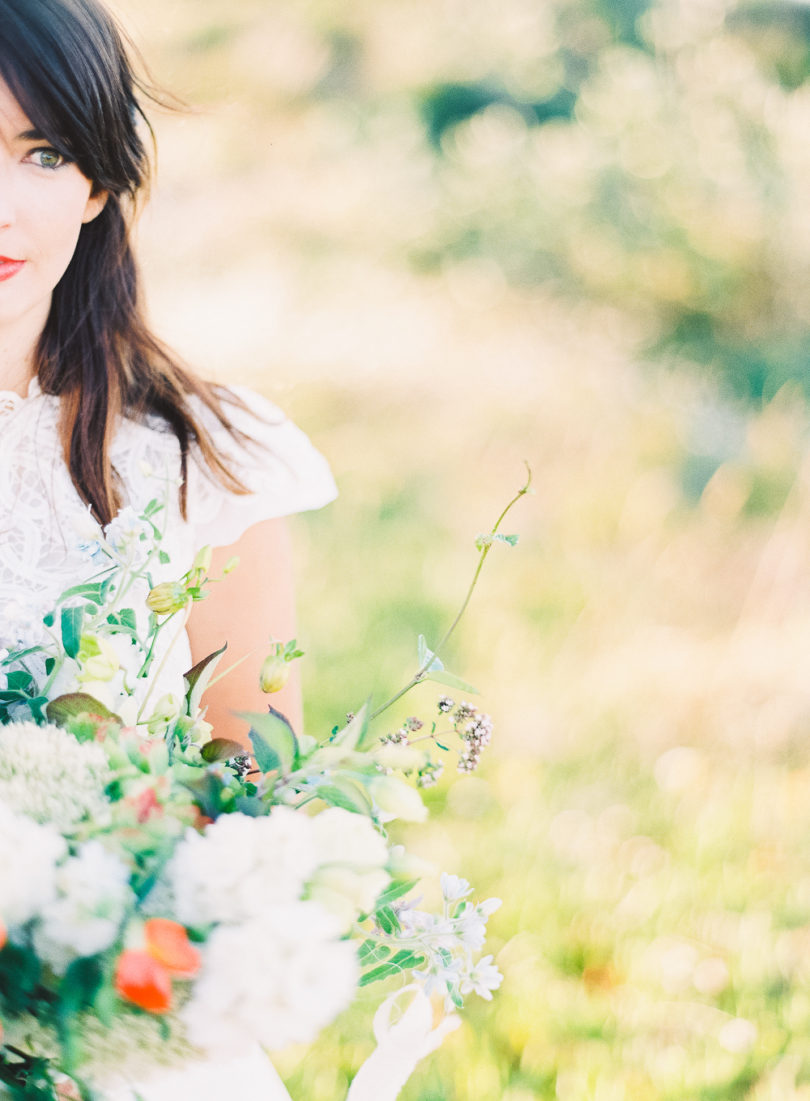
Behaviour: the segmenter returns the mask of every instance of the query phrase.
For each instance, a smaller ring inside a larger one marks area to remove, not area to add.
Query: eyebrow
[[[34,141],[45,140],[44,136],[39,130],[32,128],[17,134],[17,140],[22,141]]]

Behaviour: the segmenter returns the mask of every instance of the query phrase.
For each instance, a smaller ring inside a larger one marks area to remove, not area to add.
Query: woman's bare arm
[[[247,659],[206,693],[203,702],[207,709],[206,719],[213,724],[216,736],[236,739],[248,747],[248,725],[234,716],[234,711],[266,711],[269,704],[285,714],[298,732],[301,728],[302,708],[297,662],[292,664],[289,683],[280,691],[268,696],[259,689],[259,672],[272,638],[285,642],[295,637],[295,615],[292,546],[285,520],[273,519],[253,525],[234,544],[214,550],[211,577],[220,576],[226,563],[236,555],[240,560],[237,568],[220,582],[210,584],[207,598],[194,606],[187,626],[194,663],[228,642],[228,648],[218,666],[217,675],[248,653]]]

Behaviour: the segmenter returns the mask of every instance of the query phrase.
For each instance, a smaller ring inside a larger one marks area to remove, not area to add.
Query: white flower
[[[0,803],[43,823],[51,823],[61,830],[67,830],[86,817],[102,823],[109,815],[109,808],[104,789],[111,778],[109,763],[102,747],[94,743],[81,744],[69,733],[55,726],[38,726],[31,721],[0,726]]]
[[[58,897],[43,908],[41,919],[34,929],[34,945],[37,952],[56,973],[63,974],[74,959],[94,955],[107,949],[116,938],[129,903],[134,900],[129,884],[129,869],[118,857],[110,853],[97,841],[90,841],[81,847],[77,856],[69,859],[58,869],[55,878]]]
[[[457,876],[447,873],[442,873],[440,881],[443,897],[447,902],[463,899],[472,892],[472,888],[467,880]]]
[[[224,922],[240,923],[263,914],[276,903],[297,901],[318,863],[310,818],[290,808],[275,807],[269,816],[253,818],[238,813],[223,815],[202,834],[190,829],[172,857],[166,872],[166,878],[175,900],[175,913],[178,920],[188,925]]]
[[[311,1040],[353,999],[358,975],[355,947],[350,941],[337,940],[335,921],[314,901],[271,906],[264,915],[243,925],[221,926],[213,932],[204,949],[202,973],[194,985],[191,998],[180,1014],[192,1045],[220,1054],[238,1053],[256,1042],[273,1049]]]
[[[439,994],[445,995],[459,984],[463,964],[461,958],[456,958],[447,964],[436,955],[431,961],[426,969],[412,971],[413,977],[423,984],[425,995]]]
[[[57,864],[67,852],[66,843],[53,826],[40,824],[12,810],[0,802],[0,920],[11,929],[25,924],[41,910],[55,895],[54,878]]]
[[[486,937],[486,915],[483,906],[469,906],[456,920],[461,940],[471,952],[476,952],[483,948]],[[500,903],[500,898],[493,898],[487,901]]]
[[[154,533],[151,524],[140,516],[131,506],[125,506],[103,530],[109,543],[118,554],[127,558],[131,564],[137,567],[144,563],[150,552],[154,539]]]
[[[444,949],[451,951],[458,948],[462,942],[456,920],[443,917],[419,910],[404,908],[399,913],[399,920],[406,937],[418,937],[426,947],[433,949]]]
[[[497,966],[492,963],[493,955],[487,955],[480,959],[461,981],[460,989],[462,994],[474,992],[487,1000],[492,1000],[492,991],[498,989],[503,981],[503,977]]]
[[[319,864],[341,863],[364,868],[380,868],[386,865],[388,858],[388,849],[385,840],[367,817],[338,808],[329,808],[311,820]]]

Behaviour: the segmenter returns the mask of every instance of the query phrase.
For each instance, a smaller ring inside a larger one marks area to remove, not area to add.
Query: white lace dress
[[[180,477],[179,449],[174,435],[158,420],[146,424],[123,421],[111,447],[112,462],[121,479],[126,504],[139,513],[153,498],[166,499],[167,512],[156,518],[165,531],[163,546],[171,558],[168,565],[154,569],[155,581],[176,579],[188,569],[197,551],[205,545],[222,546],[235,542],[248,527],[262,520],[320,507],[335,497],[336,490],[328,465],[302,432],[274,406],[249,390],[233,387],[252,412],[228,406],[233,423],[258,442],[258,446],[238,444],[203,410],[217,448],[253,492],[245,497],[231,494],[194,462],[189,461],[187,519],[181,517],[176,486]],[[42,619],[63,591],[92,572],[87,549],[92,543],[92,522],[70,479],[58,437],[59,399],[42,393],[34,379],[26,397],[0,391],[0,649],[35,643],[41,635]],[[177,691],[191,660],[185,636],[173,648],[153,698],[165,691]]]
[[[112,461],[119,474],[127,503],[139,513],[151,499],[166,494],[168,511],[163,544],[172,561],[164,570],[166,580],[182,575],[202,545],[227,545],[260,520],[320,507],[335,497],[335,486],[327,464],[304,434],[276,408],[250,391],[234,388],[258,418],[236,407],[229,409],[234,423],[264,446],[256,448],[239,444],[209,420],[216,445],[253,492],[247,497],[230,494],[192,462],[188,474],[188,519],[180,515],[176,489],[180,473],[179,450],[175,437],[157,421],[145,424],[123,421],[112,445]],[[88,575],[88,512],[72,485],[58,439],[59,398],[42,394],[35,380],[26,397],[0,391],[0,647],[13,647],[38,640],[42,619],[63,591]],[[227,1096],[244,1101],[289,1101],[289,1097],[269,1061],[257,1049],[230,1061],[209,1060],[132,1085],[120,1080],[105,1090],[105,1101],[166,1101],[189,1097],[199,1101],[220,1101]],[[171,650],[163,675],[163,691],[179,690],[190,660],[187,638]]]

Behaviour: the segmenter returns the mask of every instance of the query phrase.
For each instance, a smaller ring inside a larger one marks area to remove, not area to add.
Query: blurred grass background
[[[332,462],[343,495],[335,506],[299,521],[301,634],[308,652],[308,730],[323,734],[372,690],[379,700],[413,672],[416,634],[435,641],[455,610],[475,563],[474,541],[522,482],[524,458],[534,467],[536,491],[509,520],[521,546],[495,549],[448,663],[482,689],[497,735],[478,775],[446,778],[429,794],[435,817],[410,840],[419,853],[505,900],[491,922],[491,945],[506,979],[493,1004],[471,1000],[462,1028],[414,1076],[401,1101],[789,1101],[810,1098],[810,678],[810,462],[807,457],[810,311],[810,5],[795,0],[174,0],[116,0],[158,81],[196,106],[194,114],[154,114],[161,149],[158,187],[141,225],[142,250],[156,326],[204,374],[257,386],[303,424]],[[286,1053],[278,1063],[297,1101],[338,1101],[370,1045],[375,991],[310,1049]],[[435,693],[422,688],[401,714],[431,712]]]

